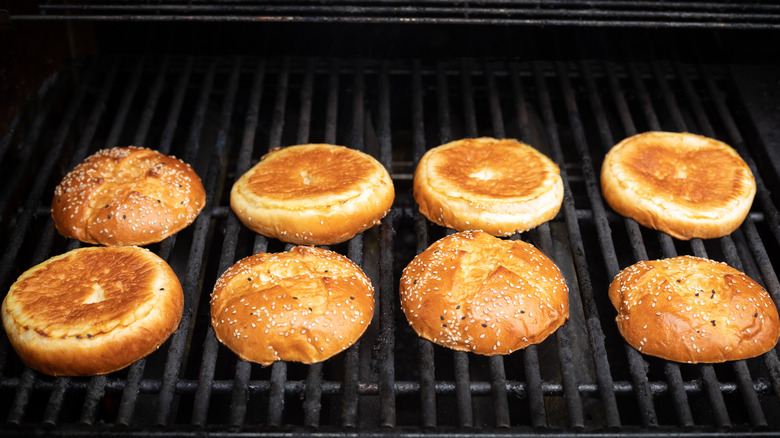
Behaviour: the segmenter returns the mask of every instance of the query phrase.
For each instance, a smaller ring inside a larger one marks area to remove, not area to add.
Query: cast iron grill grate
[[[53,20],[148,21],[253,22],[364,23],[506,24],[528,26],[538,25],[588,27],[594,26],[656,28],[771,29],[780,27],[780,6],[771,1],[738,2],[730,0],[684,0],[665,2],[642,0],[602,0],[585,2],[573,0],[490,0],[468,1],[426,0],[407,1],[391,0],[368,1],[364,0],[345,0],[325,2],[314,0],[281,1],[277,0],[222,1],[160,0],[130,1],[125,0],[77,1],[50,0],[39,5],[39,13],[34,15],[17,15],[13,19]]]
[[[0,262],[0,286],[4,292],[25,268],[80,245],[56,235],[47,207],[55,184],[74,164],[101,147],[132,144],[156,148],[190,162],[203,179],[209,199],[193,226],[151,248],[171,263],[185,290],[185,313],[179,330],[157,352],[119,372],[91,378],[47,377],[24,367],[3,335],[0,342],[0,430],[4,436],[46,432],[68,435],[117,435],[286,434],[450,435],[455,434],[523,435],[537,432],[659,435],[717,433],[776,434],[779,430],[780,365],[775,349],[759,358],[719,365],[684,365],[644,356],[624,344],[614,324],[614,312],[605,295],[608,283],[618,270],[641,259],[691,254],[728,262],[762,283],[778,302],[780,287],[772,260],[778,253],[780,229],[776,203],[767,187],[778,178],[767,166],[751,121],[740,109],[745,99],[727,68],[671,62],[487,62],[469,59],[439,62],[235,57],[83,57],[46,83],[0,140],[2,258]],[[216,278],[235,261],[258,251],[283,251],[287,245],[258,236],[243,227],[229,209],[228,194],[233,181],[271,148],[309,142],[341,143],[373,154],[392,172],[398,198],[384,223],[345,243],[331,247],[361,265],[376,286],[377,312],[366,334],[355,346],[327,362],[311,366],[279,362],[267,368],[241,361],[216,341],[209,323],[208,298]],[[571,290],[571,320],[541,344],[507,356],[491,358],[450,351],[417,338],[400,312],[397,296],[399,273],[413,257],[447,232],[428,223],[417,211],[410,192],[414,166],[426,149],[453,139],[479,136],[516,137],[537,147],[561,165],[567,195],[557,219],[516,237],[532,242],[558,263]],[[751,215],[734,235],[709,241],[677,241],[616,215],[603,203],[597,178],[601,159],[614,142],[637,132],[658,129],[695,132],[723,139],[736,147],[752,166],[760,187]]]

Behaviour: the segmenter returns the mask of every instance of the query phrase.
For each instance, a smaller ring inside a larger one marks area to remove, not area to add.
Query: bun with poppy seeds
[[[143,245],[159,242],[167,237],[177,233],[192,223],[205,205],[205,192],[200,179],[190,166],[177,158],[164,155],[150,149],[128,146],[101,150],[86,159],[67,174],[56,187],[51,207],[55,227],[63,236],[89,243],[110,246]]]
[[[267,365],[279,360],[300,362],[308,364],[324,361],[347,348],[357,341],[367,328],[373,316],[374,301],[372,284],[361,269],[347,258],[335,252],[319,248],[298,246],[284,253],[259,253],[241,260],[223,273],[216,283],[211,298],[211,320],[217,339],[245,360]]]
[[[435,343],[455,350],[468,351],[484,355],[508,354],[532,344],[540,343],[568,320],[568,288],[557,266],[539,250],[526,242],[500,239],[481,231],[457,233],[440,239],[420,254],[404,269],[400,284],[401,305],[409,323],[418,335]]]
[[[780,331],[777,309],[769,294],[757,283],[739,271],[725,264],[706,259],[688,256],[679,256],[674,258],[639,262],[621,271],[614,279],[609,288],[609,298],[618,312],[616,320],[620,332],[627,342],[642,353],[678,362],[693,363],[713,363],[750,358],[765,353],[777,344]]]

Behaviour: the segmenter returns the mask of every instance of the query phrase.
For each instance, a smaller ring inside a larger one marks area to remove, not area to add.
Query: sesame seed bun
[[[330,245],[343,242],[377,224],[390,211],[395,195],[392,181],[386,169],[375,159],[369,155],[346,147],[323,144],[308,144],[275,149],[266,155],[253,167],[236,181],[231,191],[231,207],[240,220],[249,228],[260,234],[294,244],[313,245]]]
[[[512,139],[474,138],[455,141],[431,149],[420,160],[414,175],[414,197],[422,214],[434,223],[460,231],[481,230],[496,236],[506,236],[531,229],[555,217],[559,210],[563,199],[563,185],[558,166],[547,157],[532,147]]]
[[[165,261],[146,249],[135,247],[89,247],[74,250],[52,258],[24,272],[11,287],[2,304],[2,323],[12,345],[26,365],[45,374],[80,376],[106,374],[123,368],[156,350],[178,327],[182,314],[183,302],[182,290],[177,277]]]
[[[279,360],[300,362],[310,364],[323,361],[346,349],[357,341],[367,328],[373,316],[374,301],[372,284],[360,268],[344,256],[328,250],[312,247],[295,247],[284,253],[259,253],[241,260],[230,268],[218,279],[211,297],[211,320],[217,339],[244,360],[267,365]]]
[[[167,237],[177,233],[192,223],[205,205],[205,192],[200,179],[191,167],[180,160],[149,149],[132,146],[101,150],[86,159],[67,174],[56,188],[51,206],[51,212],[56,228],[63,236],[89,243],[110,246],[145,245],[161,241]]]
[[[678,362],[697,363],[713,363],[750,358],[765,353],[776,345],[780,334],[780,323],[775,305],[768,293],[757,283],[739,271],[725,264],[706,259],[688,256],[680,256],[674,258],[636,263],[620,272],[609,286],[609,298],[618,312],[616,320],[620,332],[629,344],[642,353]]]
[[[693,238],[715,238],[728,235],[740,226],[750,210],[756,191],[756,184],[752,173],[747,165],[733,148],[717,140],[688,133],[648,132],[630,137],[620,142],[609,151],[603,162],[601,180],[603,194],[610,206],[621,215],[632,218],[644,226],[664,232],[676,238],[686,240]]]
[[[532,344],[540,343],[568,320],[568,289],[558,267],[538,249],[522,241],[503,240],[480,231],[457,233],[438,240],[418,256],[404,269],[400,284],[401,306],[409,323],[419,336],[451,349],[487,355],[508,354]]]

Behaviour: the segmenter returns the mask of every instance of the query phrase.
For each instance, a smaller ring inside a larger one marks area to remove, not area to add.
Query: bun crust
[[[687,133],[649,132],[627,138],[612,148],[604,159],[601,176],[602,191],[609,205],[620,214],[634,219],[644,226],[664,232],[676,238],[686,240],[693,238],[715,238],[728,235],[740,226],[750,210],[756,191],[754,176],[747,165],[733,148],[717,140]]]
[[[14,348],[27,366],[46,374],[78,376],[105,374],[121,369],[156,350],[178,327],[182,315],[183,303],[182,289],[176,276],[167,263],[150,251],[136,247],[88,247],[74,250],[52,258],[24,272],[12,286],[2,304],[2,323]]]
[[[294,244],[313,245],[329,245],[343,242],[379,223],[391,208],[395,194],[392,180],[386,169],[375,159],[369,155],[346,147],[323,144],[308,144],[275,149],[237,180],[231,191],[231,207],[240,220],[249,228],[260,234]]]
[[[568,288],[557,266],[540,251],[531,245],[521,241],[502,240],[480,231],[457,233],[438,240],[418,256],[404,269],[400,284],[401,306],[409,323],[418,335],[436,344],[452,349],[485,355],[508,354],[532,344],[540,343],[568,320]]]
[[[211,297],[211,322],[218,340],[244,360],[267,365],[279,360],[300,362],[310,364],[323,361],[346,349],[357,341],[367,328],[373,316],[374,301],[372,284],[360,268],[344,256],[328,250],[312,247],[296,247],[284,253],[259,253],[241,260],[230,268],[218,279]]]
[[[431,149],[420,160],[414,176],[414,196],[421,213],[434,223],[460,231],[481,230],[496,236],[506,236],[531,229],[555,217],[560,209],[563,197],[563,185],[558,166],[548,158],[530,146],[511,139],[475,138],[455,141]]]
[[[110,246],[145,245],[158,242],[180,231],[192,223],[205,205],[205,192],[200,179],[191,167],[180,160],[149,149],[129,146],[101,150],[86,159],[67,174],[56,188],[51,206],[53,219],[57,229],[63,236],[89,243]]]
[[[697,363],[713,363],[750,358],[764,353],[775,346],[780,336],[780,323],[775,305],[768,293],[757,283],[737,270],[725,264],[706,259],[686,256],[668,259],[639,262],[621,271],[609,286],[609,298],[618,312],[616,320],[620,333],[631,346],[643,353],[678,362]]]

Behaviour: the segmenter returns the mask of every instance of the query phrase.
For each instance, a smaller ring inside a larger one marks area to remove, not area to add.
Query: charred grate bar
[[[536,433],[659,436],[674,432],[684,435],[721,434],[776,435],[780,430],[780,364],[775,349],[758,358],[726,364],[684,365],[644,356],[626,345],[618,333],[605,289],[618,270],[639,260],[689,254],[725,261],[761,282],[778,302],[780,287],[774,262],[780,249],[777,206],[768,187],[779,178],[765,162],[766,148],[757,138],[755,124],[742,109],[751,100],[734,85],[741,79],[726,68],[673,62],[506,62],[463,59],[439,62],[235,57],[168,57],[85,57],[50,81],[14,120],[12,129],[0,139],[2,162],[0,287],[5,291],[19,274],[36,263],[81,245],[58,236],[49,217],[50,192],[65,172],[98,148],[130,144],[145,145],[185,159],[202,176],[208,195],[207,207],[191,227],[151,248],[170,263],[184,286],[186,308],[180,328],[160,350],[119,372],[91,378],[52,378],[23,367],[4,335],[0,341],[0,433],[11,437],[50,432],[70,436],[109,435],[300,435],[528,435]],[[290,246],[255,234],[243,227],[228,207],[229,190],[235,180],[271,148],[308,142],[341,143],[370,153],[390,169],[398,194],[393,209],[381,225],[331,249],[348,256],[365,270],[376,287],[376,314],[364,337],[350,349],[326,362],[310,366],[280,362],[266,368],[240,360],[217,342],[209,321],[209,295],[217,277],[239,259],[259,251],[281,252]],[[410,192],[414,167],[427,149],[454,139],[477,136],[513,137],[532,144],[560,164],[565,185],[565,202],[557,219],[513,238],[530,241],[557,262],[570,286],[571,320],[542,344],[506,356],[490,358],[446,350],[416,336],[408,326],[398,304],[398,279],[407,262],[448,231],[430,224],[417,210]],[[758,192],[753,209],[742,227],[730,236],[709,241],[680,242],[612,213],[601,197],[598,173],[604,154],[617,140],[638,132],[659,129],[695,132],[725,140],[737,148],[757,176]]]
[[[442,0],[423,0],[409,1],[387,0],[372,1],[358,0],[343,0],[324,3],[314,0],[280,1],[257,0],[247,1],[186,1],[178,0],[129,2],[125,0],[95,2],[54,0],[40,3],[38,15],[11,15],[12,20],[67,20],[142,21],[303,22],[448,24],[502,24],[525,25],[638,27],[693,28],[775,29],[780,27],[780,6],[770,1],[737,2],[733,1],[696,1],[656,2],[644,0],[605,0],[584,2],[572,0],[550,0],[543,2],[531,0],[498,0],[453,2]]]

